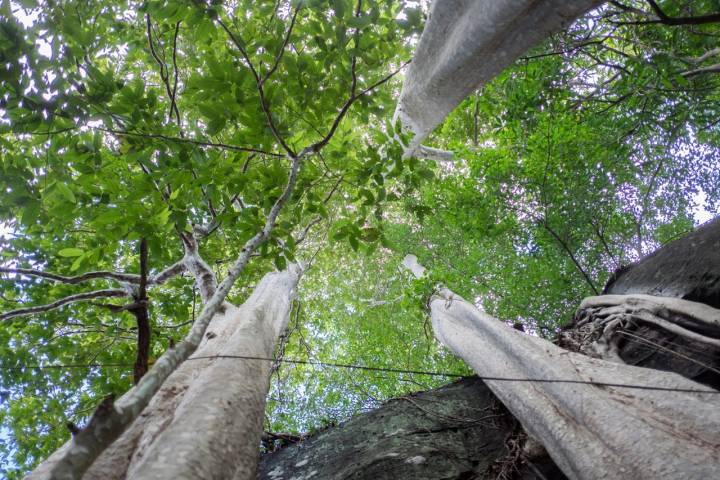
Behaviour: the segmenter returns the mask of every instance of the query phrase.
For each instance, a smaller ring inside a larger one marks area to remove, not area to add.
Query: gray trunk
[[[530,459],[525,454],[526,438],[515,419],[511,416],[482,381],[472,376],[439,389],[393,399],[374,411],[356,416],[343,425],[325,430],[279,451],[265,455],[260,466],[260,480],[316,479],[321,480],[392,480],[415,479],[420,480],[492,478],[517,478],[542,480],[565,478],[545,454]]]
[[[272,357],[279,336],[286,328],[300,272],[292,271],[269,273],[261,280],[248,300],[239,308],[227,303],[212,320],[198,350],[175,370],[139,417],[93,464],[82,478],[109,480],[134,479],[248,479],[255,477],[266,397],[269,385],[271,362],[231,358],[191,359],[200,357],[231,356]],[[71,442],[67,443],[38,467],[29,478],[35,479],[52,478],[51,469]]]
[[[605,0],[435,0],[433,4],[418,47],[405,79],[401,96],[395,114],[414,135],[407,152],[412,155],[430,132],[464,99],[503,70],[529,49],[543,41],[552,33],[558,31],[591,8],[602,4]]]

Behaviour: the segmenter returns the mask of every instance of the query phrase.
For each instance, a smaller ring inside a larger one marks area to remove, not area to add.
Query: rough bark
[[[720,390],[720,330],[716,324],[699,321],[697,314],[687,309],[688,300],[720,309],[720,218],[707,223],[685,237],[670,243],[632,265],[619,269],[606,285],[602,296],[591,305],[586,301],[581,307],[572,326],[560,333],[559,344],[565,348],[597,356],[605,356],[628,364],[675,372]],[[654,295],[655,303],[666,304],[658,310],[658,306],[629,305],[615,302],[615,314],[609,300],[618,295],[628,295],[628,300],[638,294]],[[613,313],[615,324],[604,322],[609,313]],[[598,302],[604,302],[604,308],[597,311]],[[686,305],[679,311],[671,305]],[[618,317],[617,308],[626,310]],[[710,341],[697,340],[696,334]],[[662,320],[670,320],[673,325],[668,325]]]
[[[223,358],[192,358],[232,355],[267,357],[272,356],[278,337],[286,327],[300,272],[294,270],[267,274],[257,286],[248,300],[239,309],[227,303],[212,319],[197,351],[174,371],[144,411],[112,445],[100,455],[83,477],[87,479],[148,479],[253,478],[256,467],[266,395],[268,389],[270,362]],[[62,457],[70,443],[57,451],[34,471],[29,478],[50,478],[55,458]]]
[[[374,411],[357,415],[344,424],[320,432],[295,444],[264,456],[260,468],[260,479],[269,480],[312,479],[333,480],[349,479],[360,480],[392,480],[401,479],[434,480],[445,479],[502,478],[501,472],[511,473],[522,479],[560,479],[565,478],[547,456],[532,457],[524,450],[525,438],[516,421],[497,400],[485,384],[475,377],[463,379],[441,388],[394,399]]]
[[[628,294],[637,293],[668,297],[674,297],[703,303],[720,309],[720,217],[705,224],[686,236],[668,244],[635,263],[616,272],[605,287],[603,294]]]
[[[404,127],[415,134],[406,152],[411,155],[432,130],[465,98],[508,66],[526,51],[592,8],[601,4],[604,0],[502,0],[436,0],[433,4],[414,57],[406,76],[396,113]]]
[[[522,379],[541,379],[546,381],[506,381],[490,380],[486,383],[531,435],[543,444],[556,463],[568,477],[582,479],[613,478],[637,478],[642,479],[675,478],[699,479],[713,478],[720,469],[720,396],[704,387],[675,373],[652,370],[610,362],[567,351],[542,339],[519,332],[479,310],[474,305],[444,289],[430,304],[433,327],[439,340],[467,362],[480,376]],[[641,389],[622,387],[617,384],[646,386],[668,390]]]

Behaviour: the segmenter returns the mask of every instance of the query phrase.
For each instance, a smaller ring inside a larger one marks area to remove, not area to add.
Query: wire
[[[458,378],[468,377],[469,375],[454,373],[417,370],[411,370],[377,367],[318,361],[291,359],[279,359],[268,357],[263,357],[236,355],[214,355],[210,356],[203,356],[191,357],[186,360],[218,359],[220,358],[233,359],[252,360],[293,364],[309,365],[370,371],[396,373],[401,373]],[[517,382],[558,383],[592,385],[598,387],[611,387],[644,390],[690,393],[720,394],[720,391],[714,390],[669,387],[615,383],[580,380],[533,378],[496,377],[491,376],[477,376],[481,381]],[[84,365],[78,364],[56,365],[33,365],[13,367],[0,366],[0,370],[46,369],[95,368],[106,368],[133,367],[133,364],[115,363],[111,364],[90,364]]]

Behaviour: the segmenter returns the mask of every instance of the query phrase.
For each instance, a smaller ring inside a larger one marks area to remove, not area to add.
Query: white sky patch
[[[698,224],[702,224],[714,218],[716,215],[715,213],[707,209],[707,197],[704,191],[701,190],[693,196],[693,203],[694,205],[692,211],[693,217],[697,225]]]

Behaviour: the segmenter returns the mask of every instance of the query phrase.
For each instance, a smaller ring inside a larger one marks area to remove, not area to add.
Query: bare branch
[[[420,145],[417,152],[415,156],[419,158],[423,158],[428,160],[432,160],[440,162],[453,162],[455,159],[454,153],[450,151],[439,149],[422,145]]]
[[[715,64],[705,67],[703,67],[686,71],[680,73],[680,75],[686,78],[690,78],[696,76],[704,74],[713,73],[720,73],[720,63]]]
[[[8,320],[15,317],[24,316],[49,311],[63,306],[67,304],[83,301],[91,300],[97,298],[122,297],[128,296],[128,292],[124,289],[104,289],[88,292],[86,292],[70,295],[49,304],[23,308],[10,311],[0,315],[0,321]]]
[[[303,243],[312,227],[322,221],[322,217],[314,217],[316,218],[312,219],[304,229],[300,235],[295,241],[296,245]]]
[[[561,246],[568,255],[578,270],[582,275],[584,279],[596,295],[599,295],[599,291],[592,281],[588,274],[583,268],[567,243],[549,225],[546,220],[542,219],[540,222],[542,225]]]
[[[646,0],[657,17],[656,19],[638,21],[622,22],[614,22],[623,25],[636,25],[661,24],[670,26],[691,25],[700,25],[720,22],[720,13],[716,13],[705,15],[689,17],[669,17],[654,0]],[[616,5],[622,5],[615,2],[612,3]]]
[[[158,285],[166,282],[172,278],[183,273],[187,269],[184,260],[179,261],[157,274],[149,278],[148,284],[153,285]]]
[[[123,273],[108,271],[95,271],[89,272],[75,276],[65,276],[49,272],[33,269],[0,267],[0,273],[15,274],[47,279],[67,284],[78,284],[97,279],[104,279],[133,284],[139,284],[141,277],[135,274]],[[170,279],[182,273],[186,269],[183,260],[172,265],[165,270],[149,278],[147,284],[150,285],[158,285],[166,282]]]
[[[140,276],[133,274],[128,274],[109,271],[94,271],[75,276],[65,276],[53,273],[33,269],[17,268],[0,267],[0,273],[5,273],[23,275],[53,280],[61,283],[72,284],[77,284],[96,279],[105,279],[137,284],[140,280]]]
[[[215,142],[210,142],[177,137],[173,137],[161,134],[157,134],[137,132],[133,132],[111,129],[100,127],[89,127],[102,131],[122,136],[130,136],[146,138],[158,139],[170,142],[185,143],[199,146],[216,148],[233,151],[256,153],[269,156],[284,158],[284,154],[265,151],[254,148],[238,146]]]
[[[183,129],[182,128],[181,120],[176,100],[177,100],[177,91],[179,74],[178,70],[177,61],[177,41],[181,22],[179,20],[176,24],[173,42],[172,63],[173,62],[174,77],[172,90],[170,111],[175,111],[176,119],[179,128]]]
[[[200,292],[202,302],[207,303],[216,291],[217,285],[217,279],[212,269],[199,254],[197,240],[193,235],[183,231],[181,235],[185,250],[184,264],[195,278],[197,286]]]

